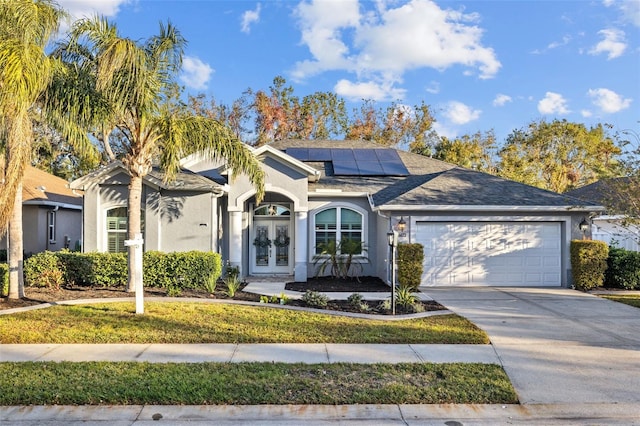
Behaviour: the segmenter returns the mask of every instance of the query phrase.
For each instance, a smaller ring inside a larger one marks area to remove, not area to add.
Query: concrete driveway
[[[640,403],[640,309],[606,300],[598,297],[569,289],[476,287],[470,288],[429,288],[420,289],[451,310],[471,320],[489,334],[493,346],[516,390],[522,404],[549,404]]]

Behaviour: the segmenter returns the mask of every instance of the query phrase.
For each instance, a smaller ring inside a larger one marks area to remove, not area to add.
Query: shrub
[[[582,291],[586,291],[603,285],[605,272],[607,267],[608,249],[607,244],[601,241],[591,240],[573,240],[570,247],[571,255],[571,263],[575,288]]]
[[[412,306],[416,303],[417,299],[415,295],[410,289],[409,287],[398,287],[396,290],[396,304],[401,306],[405,308],[408,308]]]
[[[416,243],[408,244],[402,243],[398,245],[398,283],[401,288],[407,288],[411,291],[415,291],[420,285],[423,272],[424,249],[423,245]]]
[[[349,296],[348,295],[347,301],[349,305],[355,308],[359,307],[363,300],[363,298],[361,294],[357,293],[354,293]]]
[[[231,298],[233,298],[238,290],[240,289],[242,283],[241,282],[237,276],[233,277],[227,277],[224,281],[226,286],[226,290],[224,292],[225,295]]]
[[[305,304],[311,307],[321,308],[325,308],[328,303],[328,297],[321,293],[315,291],[307,290],[304,294],[301,299]]]
[[[58,258],[54,252],[46,251],[32,256],[24,261],[23,271],[24,271],[25,286],[43,287],[52,288],[58,288],[63,275]]]
[[[9,269],[7,264],[5,263],[0,263],[0,296],[3,297],[8,296],[9,288]]]
[[[316,276],[324,275],[328,267],[332,277],[344,279],[351,277],[358,277],[363,271],[362,262],[367,262],[368,258],[365,255],[367,249],[361,241],[344,238],[339,242],[332,240],[318,245],[318,249],[321,253],[313,257],[313,262],[316,269]]]
[[[215,291],[217,284],[217,278],[214,274],[210,274],[204,284],[204,289],[212,295]]]
[[[216,280],[220,277],[222,268],[220,255],[216,253],[195,251],[166,253],[154,251],[144,252],[144,286],[166,288],[175,287],[182,288],[206,288],[212,275]]]
[[[607,269],[605,275],[605,286],[627,289],[640,289],[640,253],[619,248],[614,247],[610,247],[607,263]]]

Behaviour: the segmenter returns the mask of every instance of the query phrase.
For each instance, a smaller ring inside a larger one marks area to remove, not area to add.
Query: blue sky
[[[380,107],[391,101],[411,107],[424,101],[434,112],[438,134],[451,137],[494,129],[500,143],[512,131],[539,120],[565,119],[590,126],[599,123],[611,123],[615,130],[631,129],[640,134],[640,1],[576,1],[480,1],[381,0],[375,1],[341,0],[265,1],[219,0],[57,0],[77,18],[99,12],[117,23],[122,36],[140,40],[158,32],[159,22],[170,20],[188,41],[181,82],[191,94],[203,93],[229,105],[247,89],[267,90],[276,75],[283,76],[299,98],[317,91],[334,92],[348,101],[348,111],[360,105],[362,99],[373,99]]]

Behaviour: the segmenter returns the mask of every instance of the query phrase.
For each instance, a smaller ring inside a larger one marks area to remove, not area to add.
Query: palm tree
[[[45,48],[52,34],[57,31],[59,22],[64,13],[56,4],[49,0],[0,0],[0,144],[4,149],[2,177],[0,181],[0,236],[8,231],[9,285],[9,298],[24,298],[22,271],[23,254],[22,233],[22,182],[25,168],[31,156],[32,134],[32,124],[30,114],[36,103],[51,81],[54,71],[54,61],[45,54]]]
[[[125,151],[122,161],[130,176],[128,200],[128,239],[134,239],[141,231],[141,199],[143,178],[150,172],[153,164],[158,164],[165,173],[166,180],[174,180],[180,168],[179,163],[181,158],[192,153],[199,152],[211,159],[225,161],[234,174],[244,173],[256,188],[258,198],[262,198],[264,191],[264,174],[253,154],[230,130],[217,120],[187,113],[184,108],[172,108],[169,101],[175,92],[176,78],[182,64],[183,52],[186,42],[177,29],[169,23],[160,25],[159,34],[141,43],[119,36],[116,27],[103,18],[96,17],[76,22],[72,28],[70,41],[65,49],[73,55],[79,67],[91,64],[95,77],[95,90],[108,104],[108,114],[100,127],[101,139],[108,148],[109,132],[114,128],[124,140]],[[137,277],[135,271],[136,260],[134,247],[128,247],[129,274],[128,291],[135,291]]]

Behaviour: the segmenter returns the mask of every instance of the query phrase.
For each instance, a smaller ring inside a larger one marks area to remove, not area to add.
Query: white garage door
[[[561,286],[561,230],[559,222],[418,222],[416,232],[416,241],[424,246],[425,257],[422,286],[476,286],[480,285],[495,286]]]

